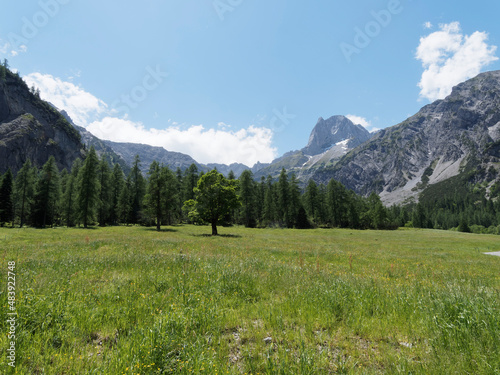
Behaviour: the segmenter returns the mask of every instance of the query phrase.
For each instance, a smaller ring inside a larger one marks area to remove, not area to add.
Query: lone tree
[[[194,200],[187,200],[184,205],[190,209],[189,217],[198,217],[205,222],[210,223],[212,227],[212,236],[218,235],[217,226],[223,218],[229,214],[230,212],[238,207],[240,203],[237,194],[237,181],[227,179],[221,174],[215,170],[212,171],[202,176],[198,182],[197,187],[193,189],[195,196]]]

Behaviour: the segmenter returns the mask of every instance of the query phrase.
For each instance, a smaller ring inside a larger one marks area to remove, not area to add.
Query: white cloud
[[[33,85],[40,89],[42,99],[50,102],[61,110],[65,110],[76,124],[84,127],[101,115],[105,114],[107,107],[106,103],[72,83],[63,81],[60,79],[47,74],[33,73],[23,77],[30,88]]]
[[[433,26],[431,22],[425,22],[423,26],[425,30],[426,29],[431,29]]]
[[[29,86],[35,85],[40,90],[42,98],[50,102],[60,109],[66,111],[76,124],[84,127],[99,138],[119,142],[141,143],[165,148],[170,151],[182,152],[191,156],[200,163],[222,163],[227,164],[238,162],[251,166],[257,162],[270,162],[276,158],[277,150],[272,145],[273,130],[262,127],[251,126],[237,131],[230,130],[232,126],[220,121],[215,129],[207,129],[200,125],[180,128],[177,122],[169,120],[167,129],[147,129],[143,124],[130,121],[127,117],[121,118],[113,117],[114,111],[103,101],[74,84],[49,75],[38,73],[33,73],[23,77]]]
[[[346,115],[347,118],[357,125],[361,125],[366,128],[372,127],[371,126],[371,124],[366,118],[354,115],[348,114],[350,115]]]
[[[11,54],[9,55],[13,57],[18,56],[19,52],[27,53],[27,46],[23,44],[19,46],[19,50],[17,50],[13,49],[11,43],[3,41],[4,40],[0,39],[0,54],[5,55]]]
[[[485,66],[498,59],[495,55],[497,47],[487,45],[488,33],[477,31],[470,35],[463,35],[458,21],[453,23],[440,25],[440,30],[420,39],[420,44],[417,49],[416,58],[421,61],[424,71],[418,85],[421,89],[420,96],[432,101],[443,98],[450,94],[453,87],[459,83],[478,75]]]
[[[370,132],[373,133],[379,131],[380,129],[373,126],[370,121],[363,117],[358,116],[350,114],[345,116],[350,120],[356,125],[360,125],[362,126]]]
[[[177,127],[171,127],[164,129],[146,129],[143,124],[133,122],[127,119],[120,119],[112,117],[106,117],[101,120],[94,122],[86,128],[99,138],[118,142],[130,142],[147,144],[162,147],[170,151],[182,152],[191,156],[200,163],[220,163],[229,164],[237,162],[251,166],[257,162],[271,162],[277,155],[277,151],[272,145],[272,133],[270,129],[251,126],[249,128],[236,131],[230,131],[210,129],[206,129],[201,125],[192,126],[186,129],[181,129]]]

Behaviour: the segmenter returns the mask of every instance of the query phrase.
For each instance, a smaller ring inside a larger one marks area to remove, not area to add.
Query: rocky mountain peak
[[[321,117],[319,118],[317,123],[311,133],[307,146],[302,150],[304,154],[312,156],[322,154],[340,142],[347,141],[349,142],[349,148],[355,147],[370,139],[371,135],[365,128],[360,125],[356,125],[350,120],[344,116],[333,116],[325,120]]]

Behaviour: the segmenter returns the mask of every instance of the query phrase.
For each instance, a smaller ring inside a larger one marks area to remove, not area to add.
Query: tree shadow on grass
[[[146,231],[150,231],[160,233],[171,233],[178,232],[178,230],[177,229],[167,228],[161,228],[159,232],[156,228],[148,227],[143,229]]]
[[[204,237],[208,238],[212,237],[217,238],[217,237],[228,238],[242,238],[242,236],[241,235],[227,234],[221,234],[214,236],[210,234],[192,234],[192,236],[197,237]]]

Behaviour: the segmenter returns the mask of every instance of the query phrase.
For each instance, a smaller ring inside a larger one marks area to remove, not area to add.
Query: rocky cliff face
[[[335,163],[351,150],[356,147],[362,144],[371,138],[372,134],[360,125],[356,125],[350,120],[344,116],[333,116],[326,120],[320,118],[310,134],[309,141],[306,147],[301,150],[290,152],[275,160],[269,165],[261,169],[256,173],[256,177],[260,177],[270,175],[274,177],[278,176],[283,167],[290,172],[294,172],[303,181],[308,180],[313,174],[316,169]]]
[[[343,116],[334,116],[325,120],[320,117],[311,134],[307,146],[302,150],[305,155],[313,156],[324,153],[335,146],[339,146],[351,149],[358,146],[371,138],[371,134],[362,126],[353,124],[351,120]]]
[[[400,203],[417,198],[419,193],[428,186],[469,171],[481,172],[492,167],[498,169],[499,155],[497,146],[500,140],[500,71],[482,74],[457,86],[447,98],[426,106],[419,112],[402,123],[377,133],[371,140],[350,152],[335,165],[316,171],[312,177],[319,182],[325,182],[331,178],[335,178],[358,193],[368,194],[372,191],[378,192],[387,204]]]
[[[40,167],[48,160],[49,156],[53,155],[59,168],[70,168],[75,159],[83,156],[83,147],[79,133],[74,129],[60,113],[47,103],[41,100],[33,94],[19,76],[1,67],[5,73],[0,76],[0,172],[5,172],[9,167],[15,174],[28,158],[36,165]]]
[[[127,143],[122,143],[107,141],[101,141],[118,155],[130,166],[134,163],[135,156],[139,155],[141,162],[141,171],[146,174],[152,162],[156,160],[158,162],[167,166],[174,171],[178,168],[185,170],[193,163],[197,166],[199,170],[204,170],[201,165],[196,162],[192,157],[181,153],[168,151],[161,147],[155,147],[143,144]]]

